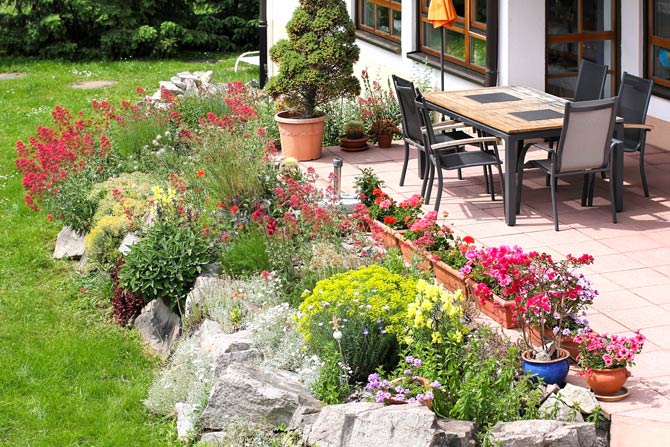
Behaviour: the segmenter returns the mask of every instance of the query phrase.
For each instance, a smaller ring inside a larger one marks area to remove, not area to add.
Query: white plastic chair
[[[236,60],[234,71],[237,72],[238,68],[240,62],[244,62],[251,65],[260,66],[260,60],[259,51],[249,51],[241,54]]]

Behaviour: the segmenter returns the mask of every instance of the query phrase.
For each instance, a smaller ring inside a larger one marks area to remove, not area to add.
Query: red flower
[[[203,170],[198,170],[197,172],[197,176],[200,177],[204,177],[205,175],[205,171]]]
[[[390,216],[385,216],[384,219],[384,223],[388,225],[392,225],[396,223],[397,223],[397,221],[394,217]]]
[[[473,237],[469,236],[465,236],[463,239],[463,243],[464,242],[467,244],[473,244],[475,241]]]
[[[230,209],[231,213],[233,214],[237,213],[237,212],[239,208],[237,205],[233,205]]]

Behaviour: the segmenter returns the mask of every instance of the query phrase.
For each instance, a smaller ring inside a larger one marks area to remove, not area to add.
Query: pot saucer
[[[612,402],[619,401],[625,398],[629,395],[629,390],[624,386],[617,392],[613,394],[606,394],[600,395],[594,393],[597,400],[605,402]]]

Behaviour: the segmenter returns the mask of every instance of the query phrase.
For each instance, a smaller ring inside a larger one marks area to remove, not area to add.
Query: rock
[[[61,230],[58,235],[53,255],[53,259],[74,258],[79,258],[84,255],[85,250],[84,235],[69,227],[65,226]]]
[[[561,421],[574,422],[583,422],[584,420],[582,414],[578,409],[572,407],[559,397],[555,395],[550,395],[542,404],[539,409],[540,416]]]
[[[118,251],[122,253],[125,257],[129,253],[133,245],[139,242],[140,238],[138,235],[132,232],[128,232],[124,237],[118,249]]]
[[[301,406],[295,411],[291,420],[287,427],[288,430],[299,430],[305,435],[310,432],[311,427],[316,421],[319,415],[319,411],[315,412],[313,408]]]
[[[200,81],[203,84],[209,84],[211,81],[213,73],[214,72],[210,70],[208,71],[196,71],[194,74]]]
[[[148,344],[152,351],[164,359],[168,357],[171,351],[173,345],[180,333],[180,318],[160,299],[155,299],[145,306],[134,322],[134,326],[140,333],[142,337]]]
[[[183,93],[182,90],[173,83],[168,81],[159,81],[160,90],[165,89],[171,92],[180,94]]]
[[[227,281],[219,277],[207,275],[201,275],[196,280],[192,289],[188,294],[185,301],[184,314],[185,318],[189,318],[193,314],[195,305],[202,310],[203,306],[202,304],[219,289],[223,288]]]
[[[263,425],[269,428],[273,428],[280,424],[289,424],[295,412],[301,407],[305,407],[316,413],[320,408],[322,404],[312,396],[308,392],[299,381],[297,375],[284,371],[252,366],[240,363],[233,363],[226,369],[225,373],[216,379],[211,391],[207,405],[201,414],[200,419],[201,427],[207,431],[214,431],[222,429],[232,420],[238,419]]]
[[[492,429],[490,433],[490,440],[493,445],[504,447],[592,447],[596,441],[595,425],[591,423],[565,422],[550,420],[523,420],[511,422],[499,422]]]
[[[243,350],[223,353],[216,357],[214,364],[214,373],[215,377],[218,377],[225,373],[225,372],[230,365],[234,363],[260,364],[264,358],[262,353],[256,349]]]
[[[475,427],[473,423],[465,421],[440,420],[433,412],[423,405],[415,404],[385,406],[381,404],[361,402],[324,407],[306,437],[308,445],[317,444],[321,447],[408,447],[474,446]]]
[[[202,434],[200,439],[200,443],[217,447],[221,446],[225,439],[225,432],[219,431],[217,432],[207,432]]]
[[[186,85],[179,76],[172,76],[170,80],[172,83],[180,89],[183,90],[186,88]]]
[[[591,414],[595,411],[599,404],[593,393],[585,388],[568,383],[562,390],[558,392],[558,397],[569,406],[573,408],[578,408],[582,413]]]
[[[187,440],[196,433],[195,424],[197,420],[197,416],[194,413],[195,409],[194,405],[182,402],[175,403],[175,411],[177,418],[176,426],[178,439],[183,441]]]
[[[191,96],[194,96],[198,94],[198,86],[195,81],[190,79],[186,79],[185,82],[184,94]]]

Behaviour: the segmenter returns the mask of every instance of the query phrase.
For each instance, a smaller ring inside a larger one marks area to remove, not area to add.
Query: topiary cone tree
[[[274,98],[282,97],[286,102],[287,106],[301,112],[304,118],[311,118],[318,115],[317,107],[331,100],[347,96],[354,97],[360,93],[360,83],[353,73],[353,65],[359,58],[359,49],[355,42],[355,28],[343,0],[301,0],[287,26],[288,39],[279,40],[270,50],[270,58],[279,65],[279,73],[269,80],[265,90]]]

